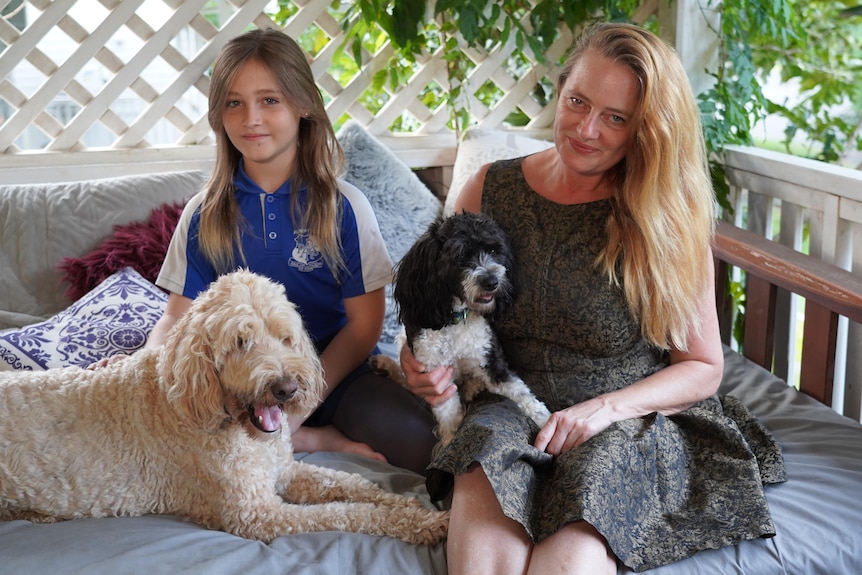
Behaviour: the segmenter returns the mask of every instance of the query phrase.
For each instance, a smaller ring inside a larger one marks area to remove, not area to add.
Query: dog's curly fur
[[[336,530],[391,536],[413,543],[435,544],[446,536],[448,514],[424,508],[418,500],[390,493],[360,476],[294,461],[286,414],[305,414],[317,405],[324,382],[321,365],[300,316],[280,285],[247,271],[238,271],[219,278],[175,325],[162,348],[145,350],[99,370],[86,370],[75,367],[38,372],[0,372],[0,520],[22,518],[39,521],[155,513],[180,515],[207,527],[266,542],[284,534]]]
[[[511,278],[514,261],[510,244],[504,232],[492,218],[484,214],[460,213],[434,222],[408,251],[396,267],[394,296],[399,306],[399,318],[404,327],[401,343],[408,345],[416,358],[430,370],[442,365],[454,366],[453,378],[460,392],[446,402],[432,409],[437,421],[438,446],[443,447],[450,442],[463,417],[465,404],[485,389],[510,398],[541,427],[550,416],[548,408],[532,394],[527,386],[508,366],[503,350],[489,321],[506,313],[514,302],[514,290]],[[380,354],[371,358],[374,369],[407,386],[403,374],[395,361]]]

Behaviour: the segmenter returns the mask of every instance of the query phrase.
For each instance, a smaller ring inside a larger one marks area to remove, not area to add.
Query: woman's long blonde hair
[[[305,54],[293,39],[277,29],[257,29],[233,38],[226,44],[215,63],[210,84],[208,119],[217,139],[217,153],[215,166],[207,187],[201,210],[199,242],[203,253],[220,274],[234,268],[234,246],[238,247],[242,258],[240,235],[244,225],[235,196],[234,177],[242,156],[230,141],[224,128],[223,117],[227,95],[240,67],[249,60],[256,60],[271,70],[289,106],[299,115],[298,149],[292,181],[291,208],[295,227],[306,229],[336,278],[344,265],[341,250],[339,229],[341,196],[337,189],[337,175],[343,164],[343,152],[337,141]],[[297,191],[304,185],[308,191],[306,205],[299,207]]]
[[[576,61],[586,52],[592,52],[629,67],[639,80],[640,90],[637,111],[633,119],[636,129],[625,158],[610,176],[616,185],[613,212],[607,224],[608,244],[598,262],[613,283],[619,283],[618,273],[622,274],[624,289],[630,309],[640,321],[642,333],[647,340],[663,348],[687,349],[690,328],[700,328],[698,303],[706,282],[706,262],[715,224],[715,206],[699,112],[687,76],[675,52],[653,33],[629,24],[604,23],[595,25],[582,35],[564,65],[557,83],[558,94]]]

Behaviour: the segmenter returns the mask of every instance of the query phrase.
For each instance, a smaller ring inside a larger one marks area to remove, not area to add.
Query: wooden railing
[[[857,288],[862,277],[862,172],[776,152],[754,148],[732,147],[726,153],[725,166],[732,185],[733,223],[772,243],[785,247],[776,254],[770,253],[771,245],[762,242],[755,247],[740,248],[743,243],[738,236],[726,237],[718,248],[729,264],[741,264],[732,254],[749,248],[755,263],[749,262],[744,268],[748,273],[745,339],[741,351],[791,383],[807,386],[812,379],[820,379],[818,394],[832,395],[823,399],[837,410],[859,421],[862,402],[862,326],[859,318],[849,317],[839,303]],[[779,277],[789,281],[808,281],[807,288],[790,293]],[[806,252],[815,263],[796,260],[793,253]],[[832,264],[848,272],[835,274],[819,263]],[[730,342],[729,323],[725,323],[725,340]],[[822,298],[836,298],[835,302],[828,303]],[[742,279],[738,271],[732,279]]]
[[[842,316],[862,324],[862,278],[831,264],[799,252],[726,222],[719,222],[715,242],[717,306],[722,327],[729,328],[733,322],[733,303],[727,289],[730,277],[729,265],[746,271],[746,308],[744,332],[741,347],[742,354],[768,370],[774,367],[776,315],[779,288],[805,298],[799,389],[827,405],[832,405],[839,321]]]

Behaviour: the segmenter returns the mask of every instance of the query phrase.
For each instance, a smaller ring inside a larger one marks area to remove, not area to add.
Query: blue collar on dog
[[[458,311],[454,311],[452,318],[454,324],[458,324],[466,321],[469,309],[465,308]]]

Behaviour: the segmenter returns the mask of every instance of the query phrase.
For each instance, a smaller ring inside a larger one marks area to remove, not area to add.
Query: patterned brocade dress
[[[522,524],[535,542],[541,541],[569,522],[585,519],[605,537],[617,558],[634,571],[641,571],[677,561],[702,550],[735,544],[743,540],[775,535],[762,486],[786,480],[780,448],[764,427],[733,397],[712,397],[674,416],[655,414],[616,423],[582,445],[555,458],[531,446],[538,428],[507,399],[486,392],[472,404],[453,442],[432,461],[426,481],[432,497],[440,500],[451,490],[453,478],[475,461],[482,464],[506,515]],[[605,224],[611,209],[609,200],[563,206],[544,199],[529,188],[523,176],[520,159],[496,162],[487,173],[481,209],[499,221],[515,247],[517,300],[513,311],[497,327],[512,368],[553,411],[628,385],[668,365],[668,353],[644,342],[621,293],[593,264],[603,244]]]

